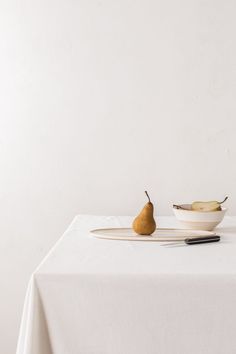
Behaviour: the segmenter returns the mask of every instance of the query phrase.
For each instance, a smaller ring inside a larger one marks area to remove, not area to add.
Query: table
[[[232,354],[236,353],[236,217],[227,217],[217,230],[223,239],[220,243],[189,246],[183,244],[165,246],[159,243],[120,241],[96,239],[88,231],[94,228],[109,227],[128,227],[131,223],[132,217],[108,217],[81,215],[76,217],[68,229],[49,254],[33,274],[27,291],[18,343],[17,354]],[[177,222],[171,217],[161,217],[156,219],[160,227],[175,227]]]

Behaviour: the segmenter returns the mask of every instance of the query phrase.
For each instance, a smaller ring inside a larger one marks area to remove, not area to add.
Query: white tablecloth
[[[227,217],[217,232],[223,237],[220,243],[193,246],[179,245],[165,246],[159,243],[119,241],[97,239],[88,233],[90,229],[102,227],[128,227],[132,218],[125,217],[78,216],[60,240],[32,276],[27,292],[18,344],[17,354],[236,354],[236,217]],[[175,219],[168,217],[159,218],[159,226],[175,226]]]

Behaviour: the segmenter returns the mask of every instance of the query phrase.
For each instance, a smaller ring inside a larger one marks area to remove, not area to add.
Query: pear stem
[[[228,196],[226,196],[224,200],[221,202],[219,202],[219,204],[223,204],[228,198]]]
[[[151,201],[147,191],[145,191],[145,193],[147,196],[150,203],[151,203]]]

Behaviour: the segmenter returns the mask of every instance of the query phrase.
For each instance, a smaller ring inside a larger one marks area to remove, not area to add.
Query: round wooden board
[[[208,236],[215,235],[215,232],[199,230],[176,229],[172,228],[157,228],[155,232],[152,235],[148,236],[137,235],[131,228],[104,228],[102,229],[95,229],[90,231],[94,237],[105,239],[114,240],[138,241],[153,241],[157,242],[180,241],[184,241],[184,239],[189,238]]]

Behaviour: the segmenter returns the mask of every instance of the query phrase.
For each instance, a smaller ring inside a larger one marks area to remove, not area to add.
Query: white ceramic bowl
[[[191,206],[187,204],[184,204],[179,206],[187,209],[182,209],[180,208],[178,209],[174,207],[173,208],[174,213],[177,219],[180,223],[182,227],[190,229],[205,230],[210,231],[212,230],[222,221],[227,210],[227,208],[223,208],[219,211],[203,212],[191,210]]]

